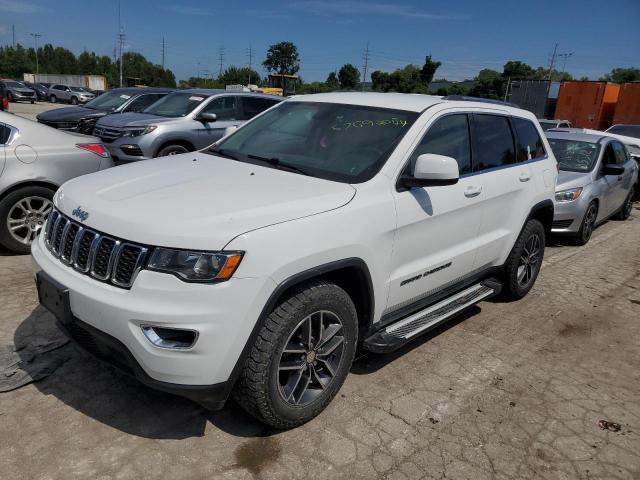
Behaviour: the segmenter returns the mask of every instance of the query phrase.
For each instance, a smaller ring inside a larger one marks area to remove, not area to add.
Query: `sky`
[[[307,81],[323,80],[344,63],[352,63],[362,70],[367,43],[369,47],[368,72],[379,70],[392,71],[409,63],[422,64],[427,53],[443,63],[435,77],[456,80],[473,78],[482,67],[501,71],[505,62],[512,59],[547,68],[556,42],[560,53],[567,54],[566,70],[576,77],[598,78],[615,67],[640,67],[640,0],[532,0],[526,1],[456,0],[338,0],[219,1],[121,0],[121,24],[125,37],[125,51],[139,52],[155,63],[161,63],[163,36],[165,43],[165,64],[180,80],[199,74],[217,76],[220,68],[220,52],[223,51],[223,67],[248,65],[250,48],[253,67],[264,74],[261,64],[270,44],[291,40],[298,48],[301,60],[300,75]],[[118,31],[118,0],[0,0],[0,45],[11,45],[14,25],[16,42],[30,47],[35,43],[31,33],[40,33],[39,42],[65,47],[79,55],[84,49],[113,57]],[[565,57],[559,57],[558,69],[562,70]]]

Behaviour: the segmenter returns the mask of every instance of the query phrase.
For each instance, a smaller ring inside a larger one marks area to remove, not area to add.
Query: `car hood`
[[[63,107],[65,108],[51,109],[36,116],[39,121],[49,121],[53,122],[68,121],[78,121],[84,118],[93,118],[106,115],[107,112],[100,110],[96,110],[83,107]]]
[[[14,92],[18,92],[24,94],[26,94],[35,93],[33,89],[27,88],[15,87],[10,87],[7,89],[14,91]]]
[[[106,117],[99,121],[99,126],[115,127],[145,126],[151,124],[163,123],[174,120],[174,118],[164,117],[148,114],[132,112],[123,113],[123,114]]]
[[[252,230],[336,209],[350,202],[357,190],[350,185],[316,178],[196,152],[121,166],[70,180],[59,189],[54,200],[59,209],[71,218],[78,219],[71,214],[78,207],[89,214],[84,223],[87,227],[130,241],[149,245],[200,250],[220,250],[235,237]]]
[[[573,172],[560,170],[557,180],[556,187],[556,191],[560,191],[569,189],[574,188],[583,187],[591,183],[591,172]]]

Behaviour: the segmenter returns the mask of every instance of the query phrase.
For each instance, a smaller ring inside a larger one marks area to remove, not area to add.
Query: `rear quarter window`
[[[517,138],[517,161],[520,162],[543,158],[546,154],[543,142],[539,134],[537,129],[531,121],[513,116],[512,120]]]

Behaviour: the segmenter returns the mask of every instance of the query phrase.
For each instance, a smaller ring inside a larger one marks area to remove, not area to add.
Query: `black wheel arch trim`
[[[529,220],[536,217],[537,214],[545,210],[550,211],[550,220],[547,225],[543,223],[543,227],[545,228],[545,233],[548,235],[551,231],[554,213],[555,208],[552,199],[545,199],[532,207],[527,218],[522,227],[523,228]]]
[[[364,275],[366,286],[369,296],[369,307],[370,317],[366,320],[371,324],[375,307],[375,299],[372,280],[368,266],[361,258],[352,257],[345,259],[334,261],[311,268],[295,274],[291,276],[279,284],[271,294],[264,306],[246,342],[226,383],[225,398],[229,396],[240,374],[253,345],[268,316],[274,309],[284,293],[293,287],[309,280],[346,268],[356,268]]]

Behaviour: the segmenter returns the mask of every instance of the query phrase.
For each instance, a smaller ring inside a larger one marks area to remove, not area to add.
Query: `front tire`
[[[598,207],[595,202],[591,202],[588,207],[582,220],[582,223],[580,229],[574,239],[575,244],[580,246],[584,245],[588,243],[592,235],[596,223],[598,211]]]
[[[164,147],[159,151],[156,157],[161,157],[182,154],[191,151],[184,146],[177,144],[173,144]]]
[[[56,103],[57,101],[57,97],[54,95],[50,95],[49,99],[51,103]]]
[[[26,254],[30,252],[31,245],[43,227],[52,207],[52,199],[55,192],[45,187],[35,186],[21,188],[12,192],[0,201],[0,244],[15,253]]]
[[[528,293],[535,283],[540,270],[544,254],[545,242],[545,231],[541,222],[532,218],[526,223],[517,240],[504,266],[504,293],[506,297],[515,300],[523,298]]]
[[[73,105],[77,105],[78,103],[78,99],[76,97],[72,97],[70,101],[71,104]]]
[[[244,366],[233,393],[235,400],[249,413],[266,424],[279,429],[293,428],[311,420],[325,409],[341,387],[351,367],[355,352],[358,335],[357,313],[349,295],[336,285],[319,279],[299,286],[271,312],[259,333]]]

